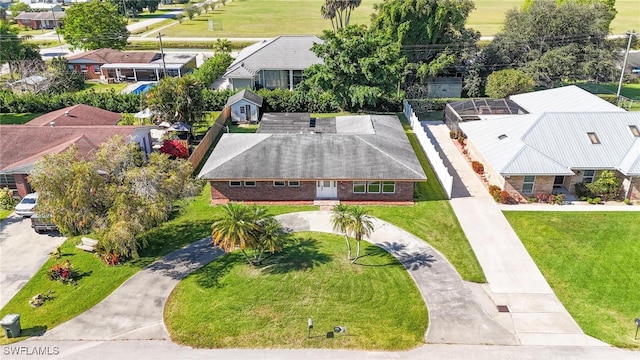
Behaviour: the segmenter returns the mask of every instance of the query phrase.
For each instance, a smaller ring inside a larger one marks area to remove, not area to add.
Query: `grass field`
[[[415,284],[401,264],[389,254],[375,246],[363,243],[363,256],[356,265],[346,260],[346,248],[343,237],[329,234],[311,233],[296,233],[297,243],[290,246],[281,254],[269,259],[264,267],[255,268],[247,265],[245,260],[239,252],[228,254],[189,276],[175,288],[165,307],[165,322],[173,341],[190,346],[212,348],[327,348],[385,350],[405,350],[422,343],[428,320],[426,307]],[[335,338],[327,339],[325,334],[338,325],[347,327],[347,335],[336,334]],[[311,338],[307,338],[307,318],[313,318],[314,326]]]
[[[581,212],[504,212],[507,218],[560,300],[578,323],[585,333],[615,346],[640,349],[640,341],[634,340],[635,326],[633,319],[640,316],[640,298],[637,293],[640,288],[640,276],[638,276],[638,260],[640,256],[640,213],[634,212],[603,212],[599,213]]]
[[[86,92],[92,90],[96,92],[107,92],[112,90],[118,93],[126,88],[130,84],[126,83],[110,84],[105,84],[97,82],[88,82],[86,81],[84,86],[86,87],[81,91]]]
[[[4,113],[0,115],[0,125],[17,124],[23,124],[41,115],[40,113]]]
[[[214,11],[196,17],[192,20],[187,19],[180,25],[175,25],[163,30],[167,37],[207,37],[256,38],[271,37],[283,34],[321,34],[322,30],[331,30],[331,21],[321,19],[319,10],[324,0],[302,0],[298,1],[286,0],[235,0],[225,6],[220,6]],[[522,5],[523,0],[475,0],[476,8],[471,14],[468,21],[468,26],[477,30],[484,36],[493,36],[501,29],[505,14],[509,10]],[[638,26],[638,20],[640,13],[636,0],[616,0],[616,7],[618,12],[610,27],[613,34],[621,34]],[[351,23],[368,25],[370,21],[370,16],[373,12],[373,4],[381,2],[376,0],[364,2],[353,12]],[[208,31],[208,19],[213,19],[215,31]]]

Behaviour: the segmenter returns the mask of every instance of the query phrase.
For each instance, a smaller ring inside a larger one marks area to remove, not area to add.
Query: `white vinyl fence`
[[[443,161],[442,156],[436,149],[434,142],[436,141],[429,131],[422,126],[419,120],[408,101],[404,99],[404,114],[410,123],[410,125],[416,135],[421,147],[426,155],[439,181],[446,193],[449,199],[451,199],[453,182],[453,177],[449,172]]]

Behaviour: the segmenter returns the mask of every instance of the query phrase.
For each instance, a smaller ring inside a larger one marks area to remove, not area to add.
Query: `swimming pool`
[[[153,83],[149,83],[147,84],[143,84],[138,87],[131,92],[135,94],[138,95],[139,95],[148,91],[156,85]]]

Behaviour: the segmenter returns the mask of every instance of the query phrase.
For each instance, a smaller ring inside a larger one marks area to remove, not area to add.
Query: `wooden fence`
[[[194,169],[197,169],[199,165],[204,159],[203,159],[206,154],[221,131],[225,128],[225,124],[230,117],[230,107],[225,107],[223,111],[219,115],[215,122],[209,129],[203,138],[200,143],[189,157],[188,159],[191,163]]]

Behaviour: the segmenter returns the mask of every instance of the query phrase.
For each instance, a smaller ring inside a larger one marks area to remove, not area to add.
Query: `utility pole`
[[[633,36],[635,36],[635,30],[633,29],[631,30],[633,31],[625,33],[630,36],[629,37],[628,43],[621,71],[616,97],[617,101],[619,101],[624,74],[630,49],[631,43]]]
[[[51,10],[53,19],[54,27],[56,28],[56,32],[59,44],[61,44],[61,41],[59,31],[59,27],[56,20],[55,15],[55,13],[53,7],[51,7]]]
[[[166,67],[164,51],[163,52],[162,37],[166,34],[158,33],[157,37],[159,40],[159,45],[161,53],[162,62],[164,75],[166,78],[167,74],[167,70]]]

